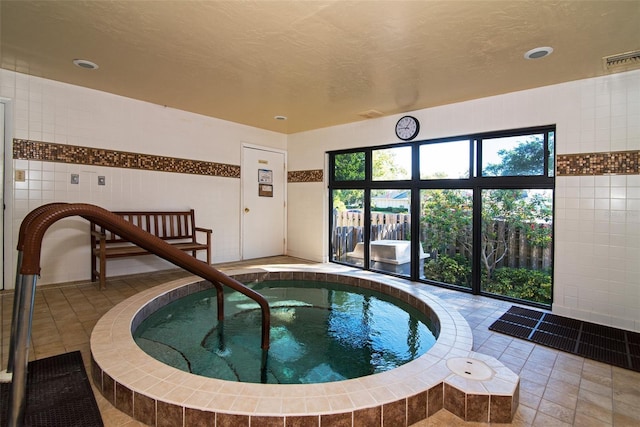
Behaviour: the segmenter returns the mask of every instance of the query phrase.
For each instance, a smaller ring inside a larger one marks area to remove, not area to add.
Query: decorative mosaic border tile
[[[561,155],[557,155],[557,176],[603,175],[610,174],[640,174],[640,151],[621,151],[615,152],[585,153]]]
[[[240,178],[240,166],[220,163],[128,152],[45,142],[21,139],[13,139],[13,159],[37,160],[64,163],[157,171],[236,178]]]
[[[323,182],[323,169],[318,169],[316,170],[288,171],[288,182],[291,183],[316,182]]]
[[[35,160],[75,164],[135,169],[236,178],[240,178],[240,166],[213,162],[112,150],[21,139],[13,139],[13,159]],[[557,155],[557,176],[570,176],[620,174],[640,174],[640,151],[631,151],[588,153]],[[300,183],[323,182],[323,169],[288,171],[287,183]]]

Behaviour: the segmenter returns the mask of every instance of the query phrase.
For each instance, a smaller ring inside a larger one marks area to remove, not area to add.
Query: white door
[[[285,205],[286,199],[285,188],[285,153],[266,149],[244,146],[241,172],[243,205],[241,206],[242,224],[242,259],[251,259],[285,254],[285,224],[286,216]]]

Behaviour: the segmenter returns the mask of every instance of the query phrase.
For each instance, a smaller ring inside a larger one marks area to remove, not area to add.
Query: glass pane
[[[348,181],[365,180],[365,152],[355,152],[353,153],[336,154],[334,157],[335,162],[334,179],[338,181]]]
[[[482,176],[535,176],[544,175],[545,168],[544,161],[544,139],[542,134],[526,135],[482,140]]]
[[[372,151],[372,172],[373,180],[379,181],[400,180],[407,180],[411,179],[412,174],[411,147],[406,146],[402,147],[375,150]]]
[[[469,140],[463,140],[461,141],[455,141],[421,145],[420,148],[420,179],[464,179],[469,178]]]
[[[548,176],[552,178],[555,174],[555,132],[549,132],[548,139],[548,149],[549,153],[548,166]]]
[[[356,249],[358,244],[362,245],[364,235],[363,231],[364,223],[364,190],[332,190],[333,210],[333,215],[331,239],[332,251],[332,261],[339,261],[363,267],[363,251],[357,252]]]
[[[370,268],[410,277],[411,269],[411,230],[410,212],[411,190],[371,190],[371,223]]]
[[[553,190],[482,190],[481,291],[545,304],[551,304],[551,278],[552,210]]]
[[[472,190],[462,189],[436,189],[432,190],[421,190],[420,195],[420,244],[425,255],[421,262],[419,278],[463,287],[471,288],[472,242],[472,205],[473,195]]]

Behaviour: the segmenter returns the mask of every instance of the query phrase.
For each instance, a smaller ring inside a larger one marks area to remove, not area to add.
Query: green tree
[[[334,158],[335,163],[334,176],[335,181],[356,181],[365,179],[365,152],[351,152],[353,153],[336,154]]]
[[[481,261],[483,265],[483,270],[487,279],[491,279],[496,268],[508,253],[509,249],[508,234],[501,227],[501,222],[507,230],[518,231],[525,234],[526,241],[533,246],[545,247],[551,240],[551,227],[537,225],[541,220],[545,222],[549,221],[551,214],[550,200],[540,194],[530,195],[524,190],[505,189],[483,190]]]
[[[544,174],[544,140],[539,136],[535,135],[530,137],[527,141],[523,142],[511,150],[502,149],[497,152],[501,157],[501,162],[496,164],[490,164],[484,167],[483,171],[483,175],[488,176],[535,176]]]
[[[334,174],[335,181],[364,181],[365,177],[365,152],[351,152],[353,153],[336,154],[334,158],[335,165]],[[379,150],[376,155],[374,160],[373,169],[376,173],[376,178],[381,180],[394,178],[399,175],[406,174],[406,170],[403,165],[400,165],[393,150]],[[345,189],[334,191],[333,200],[334,208],[339,210],[353,208],[363,209],[363,194],[362,190],[351,190]]]
[[[427,246],[423,248],[431,254],[425,262],[424,276],[429,279],[467,287],[471,286],[472,220],[472,195],[471,190],[452,189],[448,190],[421,190],[421,239]]]
[[[392,148],[386,149],[375,150],[372,154],[372,180],[383,180],[409,179],[410,177],[405,166],[399,162],[397,154],[398,153],[397,148]],[[408,147],[400,148],[400,150],[408,149]]]
[[[512,189],[483,190],[482,197],[482,229],[481,252],[482,270],[487,280],[491,279],[496,268],[510,251],[507,236],[500,224],[513,231],[518,230],[524,234],[529,244],[540,247],[545,247],[551,242],[551,227],[545,225],[551,222],[551,200],[539,193],[528,194],[526,190]],[[426,238],[430,245],[441,253],[449,246],[455,245],[470,259],[472,251],[472,223],[470,203],[470,196],[466,195],[467,190],[435,190],[424,192],[427,197],[423,197],[421,219],[427,230]],[[490,164],[484,168],[484,174],[499,176],[540,175],[544,170],[544,151],[543,140],[538,136],[533,136],[511,150],[499,150],[501,161],[496,164]]]
[[[472,199],[469,190],[452,189],[454,190],[427,190],[422,192],[421,217],[423,233],[432,251],[436,253],[445,253],[450,246],[461,246],[470,257],[472,249]]]
[[[483,194],[482,233],[482,258],[485,274],[489,280],[492,276],[496,266],[500,263],[508,252],[509,246],[505,239],[506,234],[498,230],[498,222],[503,221],[507,227],[524,232],[527,240],[532,246],[545,247],[551,242],[551,228],[537,223],[549,224],[552,216],[551,201],[537,192],[530,196],[525,190],[485,190]],[[501,158],[500,163],[490,164],[484,168],[483,174],[497,176],[510,176],[543,175],[545,166],[544,159],[544,141],[542,137],[534,135],[510,150],[505,149],[497,151]]]
[[[541,226],[537,222],[547,223],[551,216],[550,200],[540,194],[529,195],[525,190],[501,189],[483,191],[482,225],[481,254],[482,270],[487,279],[491,279],[496,268],[508,253],[509,245],[505,231],[500,224],[513,231],[518,230],[525,235],[526,240],[532,245],[544,247],[551,242],[551,227]],[[465,258],[470,259],[472,255],[472,200],[468,190],[448,189],[446,190],[429,190],[422,193],[421,229],[425,240],[436,257],[451,248],[457,248]]]

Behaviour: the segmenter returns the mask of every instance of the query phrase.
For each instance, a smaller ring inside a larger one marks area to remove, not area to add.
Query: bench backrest
[[[186,211],[140,212],[128,211],[112,212],[122,217],[125,220],[158,237],[165,240],[184,240],[189,239],[195,242],[195,227],[194,210]],[[91,223],[91,229],[105,235],[107,243],[127,242],[127,240],[94,223]]]

